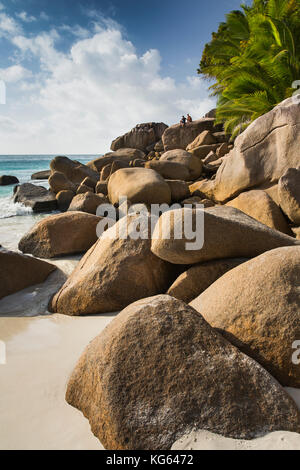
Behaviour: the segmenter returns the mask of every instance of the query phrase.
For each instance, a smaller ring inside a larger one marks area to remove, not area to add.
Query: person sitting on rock
[[[187,122],[192,122],[192,118],[188,112],[187,117]]]
[[[186,121],[186,117],[183,115],[180,121],[180,125],[181,127],[185,127]]]

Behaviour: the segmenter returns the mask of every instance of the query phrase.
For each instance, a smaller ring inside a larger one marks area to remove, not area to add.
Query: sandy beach
[[[81,413],[67,404],[64,399],[65,390],[69,375],[84,348],[106,325],[113,316],[107,316],[84,318],[76,318],[59,315],[25,318],[0,318],[1,339],[6,342],[6,365],[0,365],[1,398],[0,411],[1,420],[0,433],[0,448],[9,450],[20,449],[103,449],[100,443],[91,433],[88,421],[83,417]]]
[[[78,263],[76,259],[54,261],[61,269],[51,275],[44,285],[34,286],[4,299],[0,303],[0,311],[5,317],[0,318],[0,338],[6,344],[6,364],[0,365],[1,400],[0,405],[1,424],[0,429],[0,448],[13,450],[22,449],[49,449],[100,450],[104,448],[92,433],[88,422],[79,411],[68,405],[65,400],[65,390],[69,375],[86,345],[114,318],[115,314],[81,317],[70,317],[58,314],[51,315],[47,314],[47,300],[50,294],[55,291],[62,280],[73,268]],[[186,435],[174,444],[174,449],[300,449],[300,435],[286,432],[273,433],[252,441],[234,440],[203,431]],[[286,389],[290,394],[300,406],[300,390]]]
[[[6,342],[6,365],[0,365],[1,400],[0,405],[1,424],[0,429],[0,449],[32,449],[49,450],[53,449],[96,450],[104,449],[92,432],[88,422],[79,411],[68,405],[64,399],[66,386],[70,373],[84,348],[112,319],[115,315],[108,315],[85,317],[72,317],[56,314],[27,318],[0,318],[1,339]],[[272,449],[300,449],[300,434],[281,432],[272,433],[260,438],[250,441],[228,439],[205,431],[200,431],[183,437],[174,445],[173,449],[208,449],[222,450],[227,449],[253,450]],[[300,390],[286,389],[297,401],[300,408]]]
[[[83,417],[81,413],[67,404],[64,398],[65,390],[69,375],[84,348],[108,323],[115,315],[92,316],[87,318],[81,317],[70,317],[63,315],[50,315],[47,309],[49,298],[61,285],[77,264],[81,256],[74,256],[66,259],[50,260],[59,268],[43,283],[29,288],[0,300],[0,340],[6,344],[6,364],[0,364],[1,399],[0,404],[0,449],[12,450],[77,449],[103,449],[100,443],[91,433],[88,421]],[[10,248],[17,249],[18,236],[10,241]]]

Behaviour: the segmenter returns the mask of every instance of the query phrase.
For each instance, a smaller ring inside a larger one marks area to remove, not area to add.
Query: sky
[[[161,122],[171,125],[178,121],[182,114],[190,113],[194,119],[199,118],[216,105],[208,90],[210,83],[196,74],[204,46],[229,11],[239,8],[241,1],[235,0],[118,0],[0,0],[0,80],[6,85],[6,104],[0,104],[0,154],[101,154],[109,151],[111,141],[139,123],[152,121]]]

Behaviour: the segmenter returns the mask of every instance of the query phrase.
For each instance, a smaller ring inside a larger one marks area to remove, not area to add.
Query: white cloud
[[[14,65],[7,68],[0,68],[0,79],[5,81],[5,83],[15,83],[22,80],[26,79],[32,76],[32,72],[20,65]]]
[[[16,16],[23,21],[27,23],[28,23],[36,21],[36,17],[32,16],[33,15],[28,15],[27,12],[23,11],[19,13],[16,13]]]
[[[23,76],[18,85],[18,94],[22,93],[21,99],[15,100],[13,95],[8,94],[6,107],[0,108],[0,137],[2,153],[102,153],[109,150],[110,142],[117,136],[129,130],[139,122],[163,121],[170,125],[179,120],[182,114],[189,112],[196,120],[215,105],[212,99],[207,98],[206,84],[197,77],[189,77],[182,83],[178,83],[171,77],[164,77],[161,73],[161,58],[158,50],[152,49],[139,56],[133,44],[125,39],[120,29],[114,24],[106,24],[96,23],[94,32],[88,37],[74,37],[74,42],[68,53],[63,53],[57,49],[58,32],[54,30],[28,37],[18,32],[10,40],[25,59],[29,57],[39,61],[40,70],[29,79],[24,69],[17,64],[2,72],[12,76]]]
[[[13,35],[17,34],[21,32],[21,28],[16,21],[5,13],[0,13],[0,37],[7,37],[7,35]]]
[[[77,38],[81,38],[82,39],[86,38],[90,36],[90,31],[85,28],[84,28],[79,25],[72,26],[63,24],[59,29],[61,31],[65,31],[71,34]]]
[[[1,10],[5,9],[4,5],[0,2],[0,10]]]
[[[48,15],[43,11],[40,13],[40,19],[47,21],[50,19],[50,16]]]

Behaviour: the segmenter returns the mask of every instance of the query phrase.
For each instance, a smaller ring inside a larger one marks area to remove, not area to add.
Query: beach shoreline
[[[0,318],[1,339],[6,343],[6,365],[0,365],[1,398],[0,413],[1,418],[0,441],[0,449],[11,450],[103,450],[103,446],[91,432],[88,420],[76,409],[66,403],[65,394],[68,379],[81,354],[90,341],[106,327],[116,314],[100,315],[84,317],[70,317],[58,314],[41,316],[16,318]],[[185,435],[174,444],[173,450],[208,449],[222,450],[235,449],[243,450],[300,449],[300,434],[279,431],[251,441],[228,439],[218,435],[204,431]],[[300,389],[285,389],[296,400],[300,409]],[[19,293],[20,301],[23,293]]]

